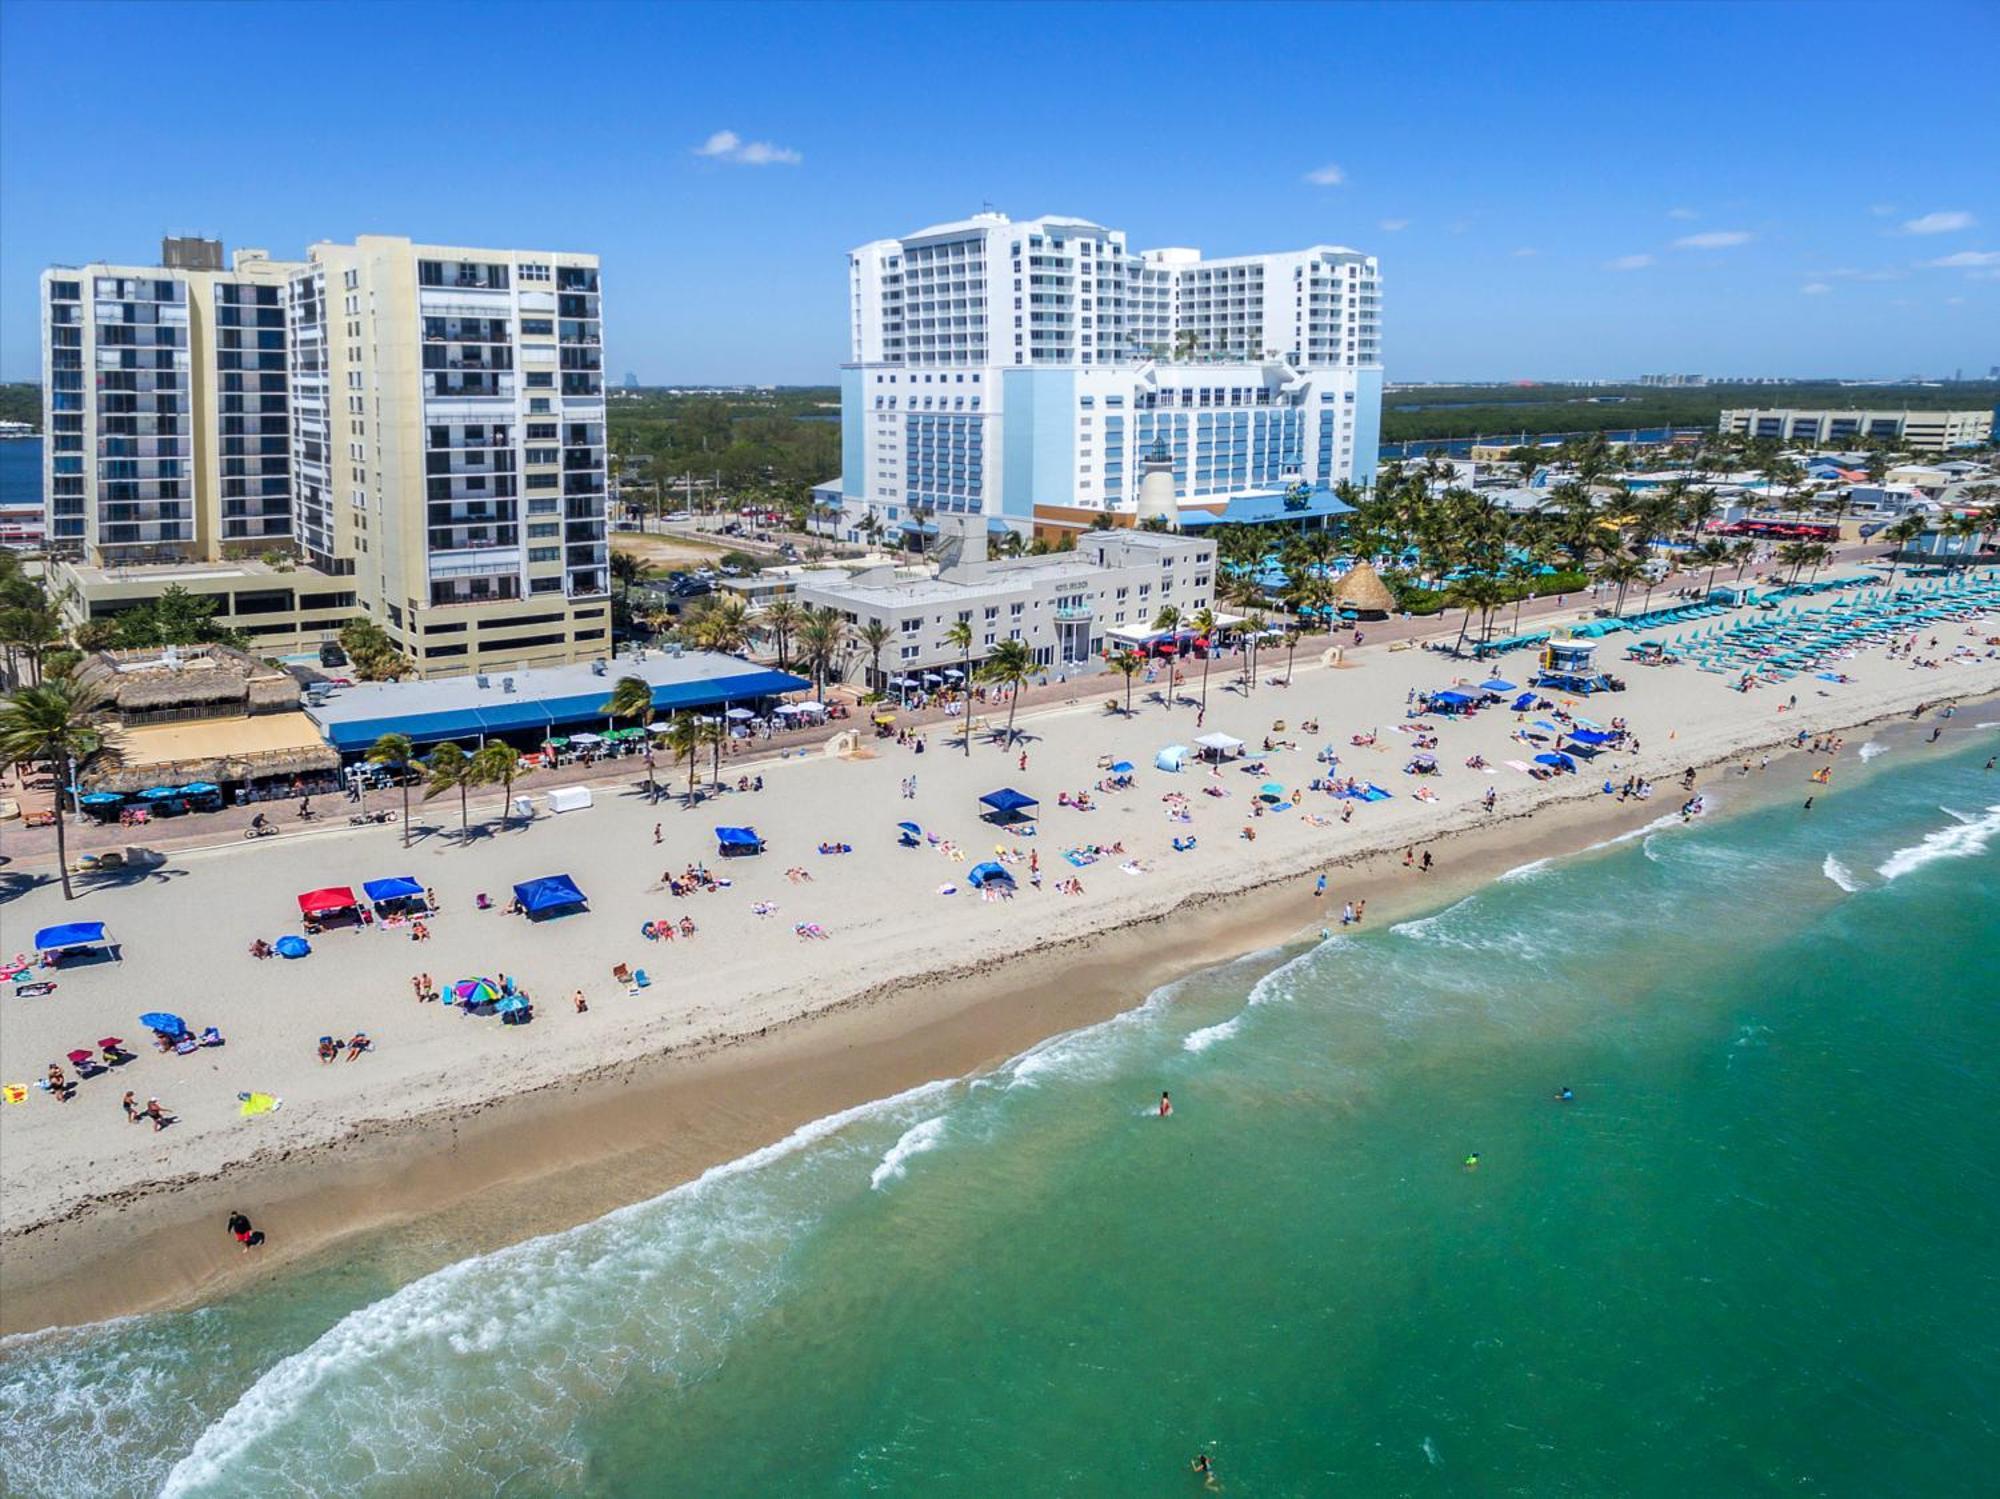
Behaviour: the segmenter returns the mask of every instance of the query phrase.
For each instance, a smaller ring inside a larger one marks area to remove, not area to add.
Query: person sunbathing
[[[258,959],[267,959],[275,955],[275,950],[272,945],[261,938],[257,938],[251,945],[249,951],[252,957]]]
[[[680,935],[684,938],[692,938],[696,933],[697,927],[690,917],[683,916],[679,924]]]
[[[321,1064],[328,1064],[338,1059],[342,1044],[330,1036],[323,1036],[320,1040],[318,1046],[318,1056]]]
[[[346,1053],[346,1060],[350,1062],[356,1059],[364,1052],[372,1048],[372,1041],[365,1032],[358,1031],[354,1035],[348,1045]]]

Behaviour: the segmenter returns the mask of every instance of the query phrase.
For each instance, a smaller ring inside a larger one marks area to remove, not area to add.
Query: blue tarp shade
[[[100,945],[106,941],[104,923],[86,922],[62,924],[39,930],[35,935],[33,947],[38,951],[49,952]]]
[[[968,882],[975,888],[982,888],[989,883],[1015,884],[1014,877],[1000,864],[988,861],[973,867],[968,874]]]
[[[390,877],[364,883],[363,890],[370,902],[377,902],[423,896],[425,886],[411,877]]]
[[[718,845],[724,848],[754,848],[761,847],[764,841],[753,828],[744,826],[719,826],[714,829]]]
[[[1480,684],[1480,689],[1487,692],[1502,693],[1514,691],[1517,685],[1496,677]]]
[[[1431,702],[1461,705],[1471,705],[1478,703],[1478,698],[1474,695],[1455,690],[1447,690],[1431,694]]]
[[[997,812],[1005,814],[1013,813],[1039,805],[1036,800],[1010,788],[1004,788],[980,797],[980,802]]]
[[[1590,729],[1571,729],[1566,737],[1580,744],[1595,746],[1607,744],[1613,741],[1616,736],[1612,732]]]
[[[1512,711],[1523,712],[1532,710],[1537,700],[1537,694],[1530,692],[1524,692],[1516,699],[1512,706]]]
[[[1565,769],[1574,770],[1575,766],[1573,759],[1566,754],[1554,753],[1542,753],[1533,757],[1536,763]]]
[[[475,708],[422,711],[324,723],[323,730],[330,745],[344,752],[364,751],[384,733],[402,733],[420,744],[507,731],[533,730],[547,732],[570,726],[603,723],[609,689],[551,698],[522,698]],[[735,675],[658,686],[653,689],[654,711],[664,714],[809,690],[813,682],[789,673],[754,670]]]
[[[536,879],[513,886],[515,897],[528,915],[534,915],[564,907],[585,904],[585,897],[572,879],[565,874]]]

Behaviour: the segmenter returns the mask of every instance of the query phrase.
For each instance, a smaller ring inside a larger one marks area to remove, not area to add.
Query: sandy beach
[[[1106,712],[1110,686],[1090,683],[1073,703],[1023,714],[1016,748],[930,735],[926,753],[869,740],[858,757],[808,755],[748,767],[766,786],[684,807],[629,788],[584,811],[501,829],[494,794],[474,806],[474,838],[432,834],[405,852],[397,828],[365,827],[176,854],[142,880],[96,887],[73,905],[42,884],[4,905],[7,953],[56,920],[104,920],[124,960],[57,971],[55,992],[0,1007],[0,1076],[30,1085],[69,1050],[122,1036],[136,1056],[59,1103],[38,1089],[0,1115],[0,1322],[11,1331],[209,1295],[375,1222],[447,1213],[467,1252],[600,1213],[779,1136],[802,1122],[933,1077],[959,1075],[1131,1004],[1177,973],[1313,931],[1360,898],[1372,923],[1469,881],[1677,812],[1685,768],[1722,802],[1745,781],[1724,768],[1771,747],[2000,691],[2000,660],[1918,668],[1873,649],[1843,664],[1844,684],[1809,677],[1746,694],[1692,668],[1622,668],[1631,690],[1575,706],[1595,719],[1626,718],[1640,743],[1578,776],[1536,782],[1505,763],[1533,758],[1504,703],[1463,722],[1437,718],[1439,777],[1406,776],[1413,736],[1401,732],[1409,691],[1480,680],[1475,668],[1424,652],[1368,647],[1336,667],[1301,659],[1287,688],[1282,653],[1266,654],[1250,692],[1230,688],[1231,663],[1216,662],[1203,729],[1242,737],[1267,769],[1155,771],[1155,752],[1197,737],[1195,707],[1136,695],[1134,716]],[[297,963],[251,958],[249,942],[298,931],[298,893],[405,873],[434,888],[442,905],[425,943],[387,927],[328,930]],[[535,1021],[518,1027],[413,999],[412,975],[510,977],[535,999]],[[1308,791],[1294,808],[1252,815],[1261,784],[1305,792],[1323,745],[1339,754],[1338,774],[1386,787],[1392,800],[1351,804]],[[589,897],[588,912],[535,924],[501,910],[513,882],[570,873]],[[157,1008],[220,1031],[227,1043],[183,1056],[155,1053],[137,1015]],[[1021,838],[980,819],[979,795],[1012,786],[1041,801],[1039,833]],[[1790,758],[1751,779],[1791,777],[1790,792],[1835,796],[1862,736],[1851,734],[1826,787]],[[965,876],[1004,849],[1021,887],[1013,899],[982,899]],[[718,860],[713,827],[752,823],[769,842],[762,857]],[[258,1256],[239,1256],[220,1228],[230,1207],[248,1210],[270,1239]],[[728,889],[672,898],[660,877],[697,862],[729,878]],[[363,1031],[375,1046],[358,1061],[320,1062],[317,1039]],[[162,1102],[169,1128],[126,1122],[124,1090]],[[1649,803],[1619,803],[1598,787],[1637,774],[1657,782]],[[1098,792],[1101,763],[1125,759],[1139,767],[1131,790]],[[668,916],[697,924],[693,938],[647,942],[641,924]],[[283,1098],[276,1112],[241,1119],[237,1095],[257,1090]],[[635,994],[611,975],[619,963],[647,969],[653,983]],[[908,818],[941,842],[899,847],[894,824]],[[1087,844],[1124,849],[1077,868],[1063,853]],[[1403,868],[1404,849],[1433,853],[1433,874]],[[1188,821],[1171,820],[1163,795],[1185,793]],[[1531,663],[1518,655],[1497,668],[1518,682]],[[1093,811],[1058,805],[1090,788]],[[1257,755],[1266,735],[1297,746]]]

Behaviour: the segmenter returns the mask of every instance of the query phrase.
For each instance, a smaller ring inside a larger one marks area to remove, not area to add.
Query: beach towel
[[[282,1099],[276,1096],[261,1092],[239,1093],[240,1106],[239,1113],[241,1117],[248,1118],[275,1110],[281,1107]]]
[[[0,1086],[0,1095],[7,1104],[18,1104],[26,1101],[28,1091],[26,1085],[15,1083],[8,1083]]]

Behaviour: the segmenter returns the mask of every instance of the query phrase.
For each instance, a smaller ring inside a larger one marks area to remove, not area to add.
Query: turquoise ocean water
[[[1421,919],[1231,964],[1171,987],[1115,1021],[1053,1040],[987,1075],[939,1083],[820,1124],[688,1186],[568,1232],[433,1271],[438,1253],[392,1237],[214,1306],[0,1344],[0,1485],[18,1494],[747,1495],[1199,1494],[1188,1457],[1209,1450],[1229,1495],[1946,1495],[1991,1493],[2000,1427],[2000,773],[1981,769],[2000,743],[1962,713],[1952,753],[1901,741],[1804,813],[1794,800],[1720,814],[1521,871]]]

